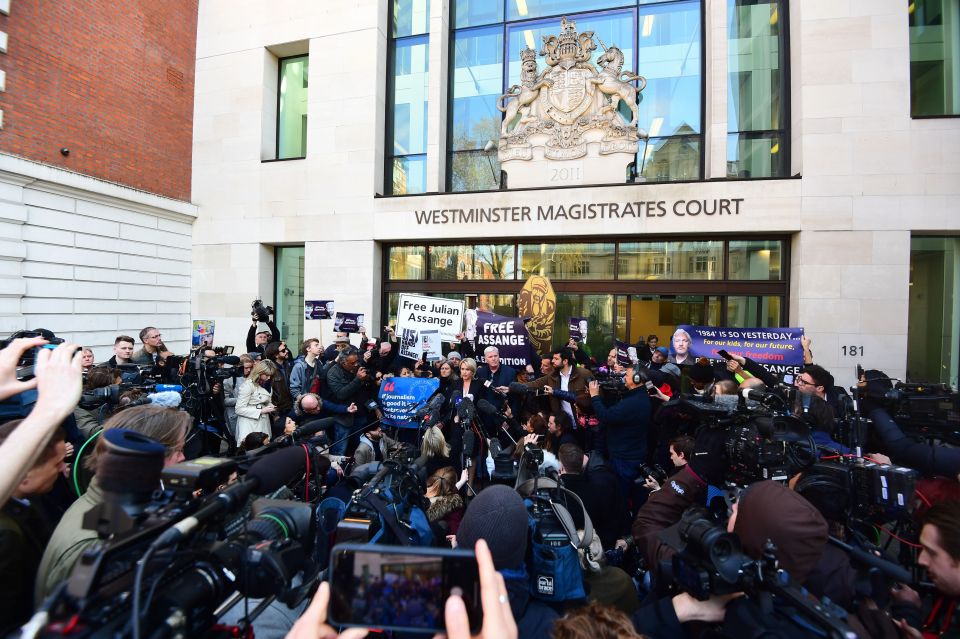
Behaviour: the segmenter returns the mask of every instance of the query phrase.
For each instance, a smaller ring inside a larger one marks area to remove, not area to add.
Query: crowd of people
[[[864,371],[855,408],[871,425],[855,448],[838,433],[837,424],[850,416],[850,404],[828,371],[814,361],[809,339],[803,337],[804,365],[791,384],[752,360],[735,355],[721,365],[689,355],[689,335],[678,329],[667,349],[654,334],[635,345],[636,358],[624,364],[615,347],[599,358],[575,338],[519,371],[503,364],[497,347],[481,348],[461,334],[438,361],[401,357],[395,333],[387,326],[382,337],[339,333],[325,349],[318,337],[287,345],[273,321],[252,319],[243,354],[232,363],[217,349],[202,347],[197,360],[225,373],[212,381],[203,411],[206,435],[195,437],[196,415],[155,402],[137,407],[138,391],[122,392],[119,402],[94,400],[122,383],[178,382],[186,369],[153,326],[139,332],[140,349],[131,336],[117,336],[110,360],[97,365],[91,351],[69,343],[46,349],[43,337],[17,339],[0,352],[0,401],[36,388],[38,399],[26,416],[0,425],[0,575],[6,603],[0,616],[0,633],[13,632],[70,575],[84,551],[97,542],[97,532],[82,528],[83,515],[104,498],[96,475],[106,429],[124,427],[163,444],[168,465],[202,454],[229,455],[258,450],[277,438],[308,437],[323,444],[331,465],[323,483],[326,491],[412,449],[423,485],[422,502],[436,546],[478,548],[484,597],[485,637],[695,637],[710,628],[724,635],[765,624],[770,636],[805,636],[802,622],[774,624],[755,608],[755,598],[713,593],[700,599],[681,588],[665,568],[679,552],[670,538],[693,507],[708,507],[713,523],[737,537],[746,556],[760,562],[774,544],[778,566],[812,598],[826,598],[846,611],[844,622],[862,637],[960,636],[953,616],[960,590],[960,448],[905,432],[883,397],[892,384],[881,371]],[[730,483],[727,435],[718,428],[702,428],[676,407],[688,400],[745,408],[745,400],[722,401],[745,391],[776,394],[782,410],[810,430],[811,454],[790,466],[788,476]],[[914,469],[918,485],[893,531],[880,518],[866,523],[875,537],[868,549],[915,572],[914,584],[897,583],[883,593],[863,590],[861,567],[829,538],[859,547],[862,535],[835,491],[853,490],[822,482],[811,470],[820,461],[862,459]],[[549,479],[579,533],[592,532],[577,553],[583,595],[563,600],[545,598],[532,584],[540,532],[531,524],[533,495],[517,489],[524,476]],[[438,378],[439,412],[428,427],[392,431],[384,427],[376,401],[381,383],[393,376]],[[404,588],[370,582],[368,594],[389,589],[391,615],[412,619],[442,613],[404,597]],[[290,636],[321,636],[329,590],[324,584]],[[445,610],[450,636],[464,632],[463,606],[452,597]],[[15,371],[25,353],[35,353],[34,378],[24,382]],[[373,600],[363,602],[365,616],[376,626]]]

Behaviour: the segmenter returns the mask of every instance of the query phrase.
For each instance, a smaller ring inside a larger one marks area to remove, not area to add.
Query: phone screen
[[[472,632],[478,632],[482,624],[479,578],[475,554],[471,551],[436,548],[421,548],[344,544],[333,548],[332,555],[330,621],[331,625],[358,626],[387,630],[433,633],[444,632],[444,608],[447,597],[452,593],[459,594],[465,602]]]

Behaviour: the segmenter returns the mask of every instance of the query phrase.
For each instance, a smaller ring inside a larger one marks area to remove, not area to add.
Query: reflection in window
[[[501,22],[503,18],[503,2],[499,0],[455,0],[454,10],[454,22],[457,29]]]
[[[389,248],[389,262],[388,277],[392,280],[416,280],[425,279],[425,248],[421,246],[397,246]]]
[[[304,267],[305,247],[276,247],[276,258],[275,288],[276,294],[276,321],[281,337],[292,350],[297,350],[303,339],[304,303]]]
[[[728,144],[728,176],[745,178],[782,176],[787,173],[785,126],[786,86],[784,71],[786,53],[782,36],[786,31],[784,8],[779,1],[728,0],[729,39],[728,44],[728,131],[731,135]]]
[[[619,274],[620,279],[644,279],[689,280],[693,279],[710,280],[722,278],[723,241],[711,241],[672,242],[624,243],[620,245]]]
[[[765,240],[748,240],[746,241],[730,241],[728,250],[729,260],[729,268],[728,279],[735,280],[781,280],[781,242]]]
[[[701,136],[695,136],[687,137],[679,136],[668,138],[651,139],[645,144],[641,144],[640,173],[647,181],[664,181],[695,180],[701,177]]]
[[[430,7],[429,0],[393,0],[393,37],[398,37],[423,34],[429,32],[429,17]]]
[[[427,136],[429,52],[428,35],[415,35],[393,40],[393,73],[387,111],[387,128],[391,137],[387,142],[388,156],[386,166],[386,185],[390,194],[422,193],[426,191],[426,146]],[[397,0],[394,4],[394,11],[413,11],[426,5],[422,0]],[[413,17],[409,17],[410,29],[417,24]],[[395,15],[395,27],[404,22],[397,22],[402,16]],[[415,11],[414,16],[421,15]]]
[[[391,159],[391,193],[396,195],[422,193],[426,191],[426,155],[419,155],[415,156],[396,157]]]
[[[614,279],[614,243],[603,244],[520,244],[519,249],[519,258],[521,269],[520,279],[525,279],[533,275],[544,275],[552,279]]]
[[[303,56],[281,59],[279,63],[279,107],[277,141],[277,159],[301,158],[306,156],[307,119],[308,107],[308,56]]]
[[[701,2],[680,2],[641,8],[639,14],[639,73],[647,78],[647,86],[641,94],[639,124],[650,136],[649,142],[641,148],[638,159],[639,173],[648,181],[694,180],[701,178],[701,56]]]
[[[454,40],[454,64],[452,72],[452,137],[449,145],[453,153],[450,168],[450,191],[465,191],[496,189],[500,183],[499,162],[495,151],[487,152],[482,151],[489,142],[499,140],[501,114],[495,107],[497,99],[502,91],[503,33],[500,27],[485,29],[477,29],[456,33]]]
[[[931,116],[960,115],[960,7],[955,0],[909,0],[910,75],[911,95],[911,116]]]
[[[556,298],[556,311],[552,344],[553,348],[558,348],[566,344],[569,338],[569,318],[574,317],[582,317],[588,319],[588,333],[585,351],[588,356],[592,355],[604,362],[613,339],[613,295],[579,294],[571,294],[557,293]]]
[[[907,379],[912,382],[945,383],[957,387],[960,367],[960,314],[957,307],[960,302],[960,237],[912,237],[911,242],[908,326]]]
[[[484,245],[436,246],[430,247],[430,278],[434,280],[493,280],[514,279],[514,248],[512,244],[505,245]]]
[[[727,301],[727,317],[726,326],[737,328],[764,327],[781,327],[781,296],[728,296]]]

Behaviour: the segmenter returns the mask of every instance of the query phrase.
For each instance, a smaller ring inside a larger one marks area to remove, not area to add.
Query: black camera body
[[[32,330],[25,330],[19,331],[13,334],[7,339],[0,341],[0,350],[4,349],[14,340],[20,338],[31,338],[40,337],[48,341],[48,346],[55,346],[63,343],[64,339],[56,337],[54,333],[46,329],[39,328]],[[34,366],[39,349],[44,347],[36,347],[23,353],[16,367],[16,375],[17,379],[22,381],[34,378]]]
[[[252,314],[258,322],[267,322],[274,313],[274,308],[270,306],[264,306],[262,299],[256,299],[251,303]]]

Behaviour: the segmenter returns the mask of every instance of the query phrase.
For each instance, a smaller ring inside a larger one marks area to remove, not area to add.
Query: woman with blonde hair
[[[416,462],[418,466],[423,467],[428,477],[432,475],[438,470],[444,467],[453,465],[450,456],[451,447],[447,442],[441,430],[436,426],[432,426],[424,432],[421,447],[421,455]]]
[[[459,484],[456,478],[456,472],[452,466],[446,466],[431,474],[426,483],[426,496],[430,503],[426,513],[430,524],[444,533],[440,536],[449,534],[456,535],[465,510],[465,504],[459,493],[459,489],[466,480],[465,476]]]
[[[270,415],[276,413],[276,408],[271,402],[271,394],[270,383],[277,370],[275,364],[268,359],[256,362],[247,378],[240,387],[234,409],[237,417],[236,434],[236,441],[241,442],[252,432],[261,432],[272,436]]]

